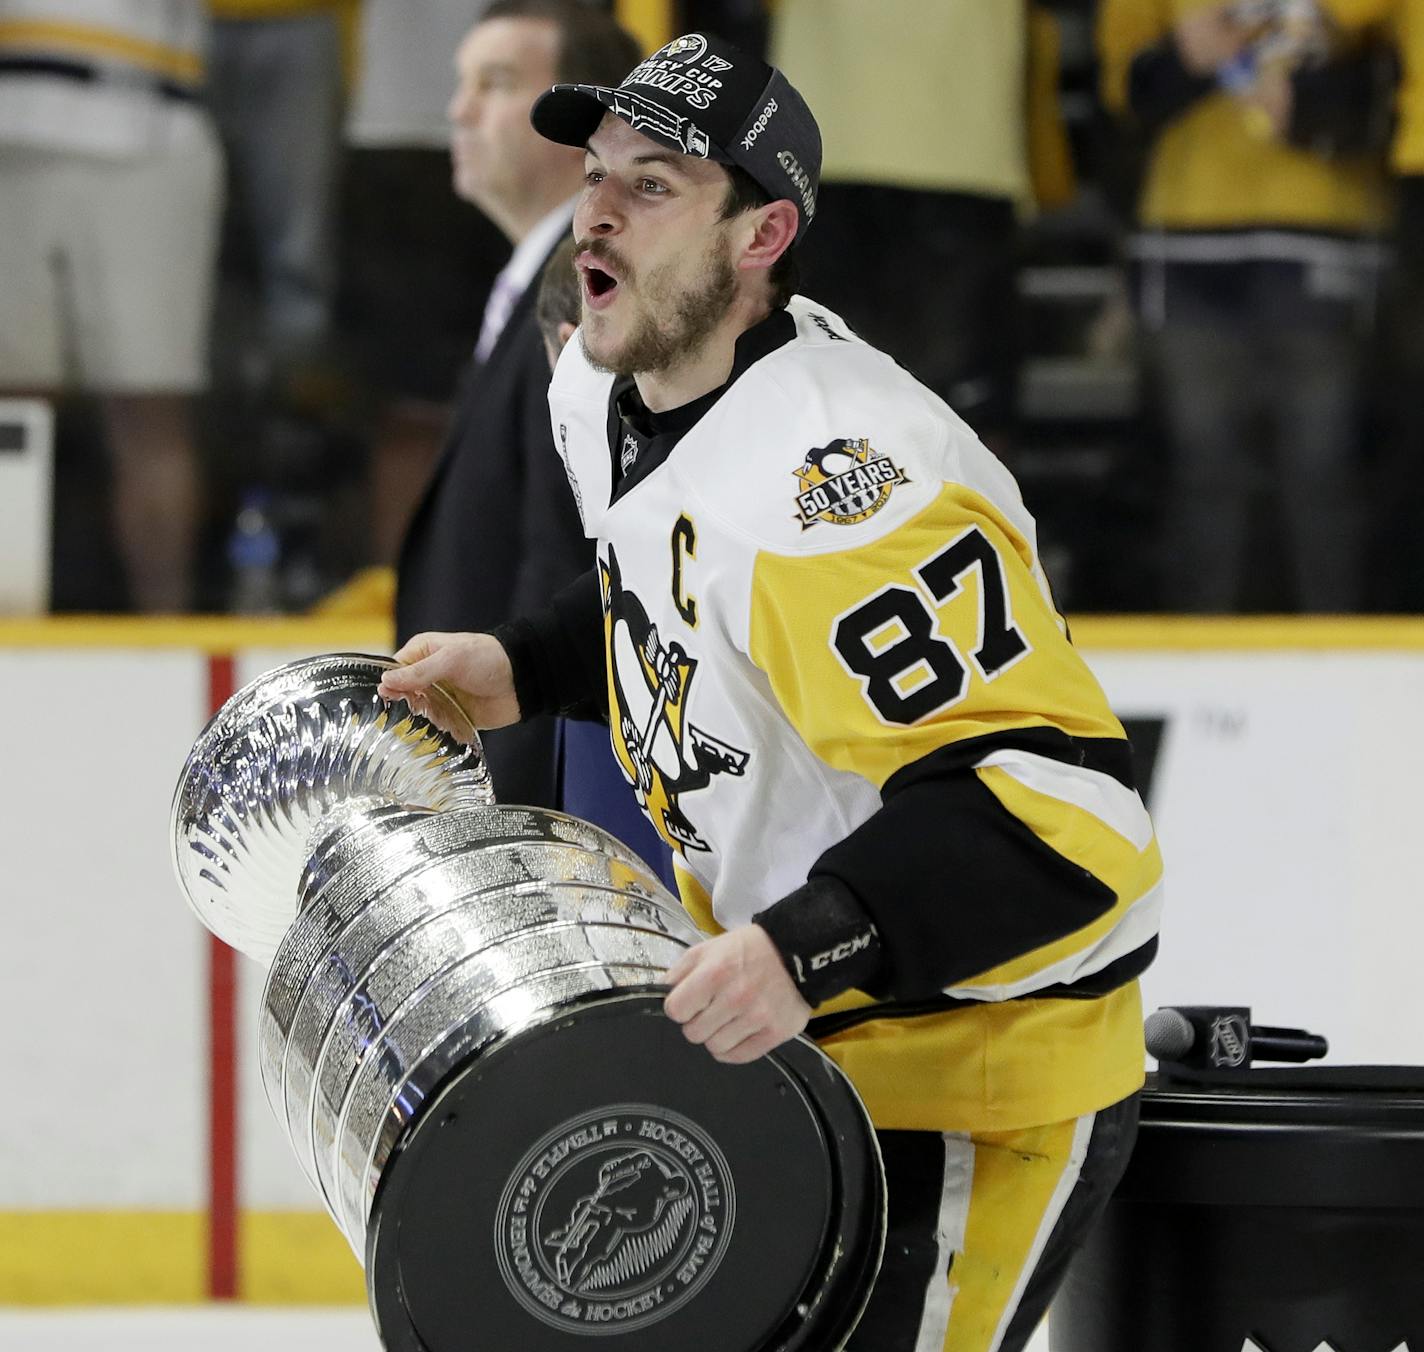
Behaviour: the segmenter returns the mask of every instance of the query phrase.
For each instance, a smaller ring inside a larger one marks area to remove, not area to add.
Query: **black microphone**
[[[1185,1066],[1217,1070],[1242,1068],[1255,1060],[1300,1063],[1325,1056],[1328,1050],[1327,1038],[1299,1029],[1252,1025],[1250,1008],[1184,1006],[1160,1008],[1146,1019],[1144,1030],[1147,1051],[1160,1061]]]

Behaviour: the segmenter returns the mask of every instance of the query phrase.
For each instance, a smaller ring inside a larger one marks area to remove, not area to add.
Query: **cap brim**
[[[584,84],[563,84],[555,86],[535,101],[530,114],[534,129],[551,142],[584,147],[604,117],[609,111],[652,140],[678,153],[728,163],[729,157],[699,127],[681,113],[660,104],[642,94],[623,87],[608,87]]]

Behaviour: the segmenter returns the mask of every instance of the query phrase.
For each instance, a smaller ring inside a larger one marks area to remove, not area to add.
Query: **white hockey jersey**
[[[1136,792],[1103,772],[995,744],[997,735],[1045,728],[1083,739],[1122,739],[1123,731],[1065,633],[1037,559],[1034,526],[1010,475],[948,407],[889,358],[855,338],[835,315],[799,296],[789,307],[796,335],[741,374],[654,470],[615,495],[609,424],[613,377],[592,369],[576,340],[565,347],[550,392],[553,432],[598,556],[605,614],[611,731],[615,754],[654,826],[674,848],[685,904],[709,930],[741,925],[803,883],[816,859],[881,809],[883,785],[898,771],[960,741],[988,747],[972,771],[1036,838],[1110,888],[1112,905],[1093,923],[946,988],[960,1007],[868,1019],[824,1039],[884,1127],[993,1130],[1061,1120],[1117,1101],[1142,1083],[1140,1000],[1132,978],[1093,998],[1034,998],[1113,968],[1155,937],[1161,867],[1151,824]],[[872,1003],[855,991],[817,1012]],[[986,909],[1012,899],[978,897]]]

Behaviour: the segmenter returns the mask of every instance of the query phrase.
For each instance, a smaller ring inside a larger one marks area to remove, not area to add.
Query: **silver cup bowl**
[[[180,776],[170,816],[172,858],[182,891],[203,924],[226,943],[263,963],[269,963],[296,915],[298,883],[309,856],[311,833],[336,807],[362,801],[440,811],[491,804],[495,799],[476,732],[453,699],[440,690],[433,697],[441,723],[456,730],[453,736],[401,703],[389,704],[375,692],[382,673],[396,664],[390,659],[358,654],[332,654],[300,660],[264,674],[233,695],[199,735]]]

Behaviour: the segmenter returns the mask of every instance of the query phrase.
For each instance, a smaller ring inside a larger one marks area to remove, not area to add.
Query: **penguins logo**
[[[839,525],[855,524],[874,516],[888,501],[895,486],[910,481],[887,455],[874,449],[865,437],[857,440],[837,439],[823,447],[811,449],[794,473],[800,487],[796,500],[797,517],[804,531],[820,522]]]
[[[610,547],[607,565],[600,564],[609,666],[614,753],[641,806],[662,835],[682,851],[710,849],[682,808],[683,796],[706,787],[715,775],[743,776],[751,756],[688,722],[689,692],[699,663],[675,641],[665,643],[637,596],[623,589],[616,555]]]
[[[669,43],[654,55],[654,59],[674,60],[682,64],[689,64],[701,57],[706,51],[706,39],[696,33],[681,36]]]

